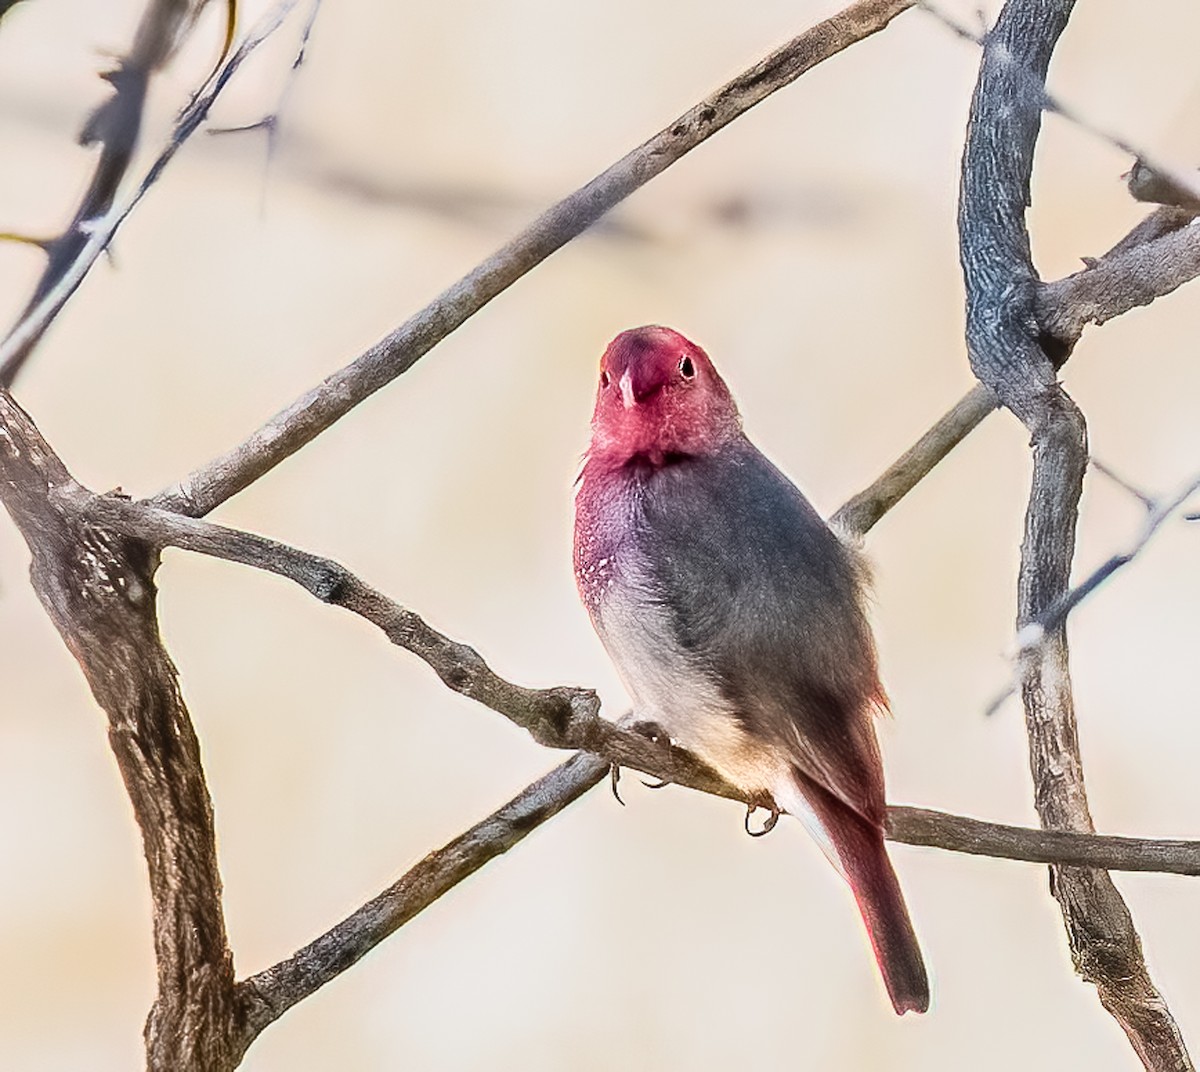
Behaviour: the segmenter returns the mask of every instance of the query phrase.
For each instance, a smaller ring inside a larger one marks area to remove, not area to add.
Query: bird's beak
[[[624,408],[628,409],[633,407],[636,402],[632,381],[631,372],[628,367],[618,381],[618,385],[620,390]]]

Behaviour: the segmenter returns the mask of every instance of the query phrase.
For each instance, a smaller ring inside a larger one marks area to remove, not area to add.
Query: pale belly
[[[635,586],[617,581],[609,586],[594,611],[597,630],[633,702],[636,720],[659,725],[675,745],[698,757],[749,796],[775,792],[780,783],[788,780],[788,762],[773,747],[748,735],[717,682],[697,664],[696,658],[677,644],[668,611],[651,600],[641,597]]]

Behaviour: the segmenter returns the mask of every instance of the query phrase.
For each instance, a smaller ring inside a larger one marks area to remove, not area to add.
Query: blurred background
[[[954,219],[958,165],[977,52],[922,11],[913,11],[740,118],[490,305],[412,370],[214,516],[339,560],[523,684],[592,684],[615,715],[627,702],[575,596],[569,555],[573,473],[586,443],[598,353],[619,329],[651,321],[675,326],[708,348],[734,390],[750,433],[827,514],[868,482],[968,388]],[[137,211],[37,351],[15,391],[78,478],[90,487],[149,494],[239,441],[269,415],[402,321],[532,218],[766,52],[842,5],[804,0],[687,4],[349,0],[324,6],[287,105],[269,172],[261,134],[195,136]],[[262,1070],[953,1069],[1134,1069],[1133,1051],[1073,970],[1044,867],[892,847],[935,981],[932,1012],[899,1020],[890,1011],[849,894],[796,823],[751,841],[737,806],[675,788],[651,794],[628,776],[624,809],[600,788],[446,897],[259,1038],[243,1067]],[[497,715],[448,693],[425,666],[360,622],[273,576],[171,551],[160,574],[162,625],[201,739],[216,810],[228,923],[240,976],[284,958],[560,760]],[[154,980],[147,891],[139,839],[96,705],[27,583],[28,552],[7,519],[0,522],[0,1062],[17,1070],[134,1069]],[[1020,707],[983,712],[1007,681],[1028,460],[1024,429],[996,414],[871,533],[879,648],[896,718],[881,725],[891,800],[1021,824],[1034,821]],[[1193,674],[1200,629],[1200,528],[1178,521],[1071,619],[1076,695],[1091,801],[1101,831],[1200,837],[1200,709]],[[95,160],[74,138],[107,89],[95,73],[129,46],[142,3],[40,0],[16,6],[0,28],[0,229],[51,234],[69,219]],[[1086,335],[1064,377],[1088,417],[1094,455],[1150,493],[1168,493],[1200,468],[1196,285]],[[1087,118],[1179,163],[1200,164],[1195,4],[1163,0],[1134,17],[1120,0],[1081,4],[1055,57],[1051,87]],[[1144,214],[1118,181],[1130,158],[1052,115],[1039,147],[1030,224],[1040,272],[1056,278],[1105,250]],[[1200,1047],[1200,885],[1181,877],[1120,875],[1151,969],[1194,1048]],[[154,83],[137,173],[218,51],[224,14],[214,4],[183,52]],[[304,10],[237,77],[213,117],[218,126],[250,123],[276,107],[297,42]],[[1143,509],[1127,492],[1092,474],[1082,507],[1077,576],[1124,548],[1139,532]],[[36,249],[0,244],[0,325],[16,318],[43,263]]]

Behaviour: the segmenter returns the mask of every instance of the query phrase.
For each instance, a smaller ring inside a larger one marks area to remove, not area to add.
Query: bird
[[[868,575],[861,553],[827,524],[796,486],[749,441],[731,392],[704,350],[673,329],[652,325],[624,331],[609,344],[601,359],[589,444],[579,473],[575,502],[573,567],[581,600],[631,699],[639,728],[702,761],[750,800],[772,799],[777,811],[799,818],[854,893],[890,1000],[898,1014],[929,1008],[929,982],[920,946],[884,842],[885,799],[883,770],[873,717],[889,709],[866,610]]]

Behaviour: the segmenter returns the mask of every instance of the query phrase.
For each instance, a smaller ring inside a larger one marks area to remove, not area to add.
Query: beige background
[[[963,352],[953,201],[976,50],[915,11],[741,119],[617,210],[612,227],[582,238],[505,294],[404,377],[216,516],[339,559],[525,684],[592,683],[616,712],[625,699],[574,595],[569,560],[571,482],[586,436],[597,356],[608,338],[630,324],[667,322],[707,346],[734,389],[752,436],[828,512],[868,481],[971,384]],[[327,3],[285,117],[284,142],[264,187],[262,143],[253,136],[193,139],[42,345],[17,394],[81,480],[147,494],[239,440],[266,416],[406,317],[532,217],[762,54],[835,7],[832,3],[559,4],[549,0],[420,4]],[[629,777],[626,809],[599,790],[457,890],[265,1034],[247,1056],[247,1070],[870,1069],[1133,1069],[1121,1032],[1074,977],[1044,868],[899,847],[893,851],[933,971],[935,1004],[926,1018],[891,1015],[845,889],[795,824],[751,842],[736,807],[677,789],[650,794]],[[280,579],[172,552],[161,573],[163,625],[202,739],[217,816],[229,928],[242,975],[288,954],[558,761],[497,715],[448,694],[421,663]],[[27,550],[5,520],[0,534],[0,1064],[22,1070],[134,1069],[153,978],[143,860],[98,711],[26,583]],[[873,532],[879,643],[897,718],[882,727],[892,799],[1019,823],[1033,819],[1020,713],[1011,703],[989,720],[982,710],[1005,682],[1028,461],[1022,429],[997,415]],[[1098,826],[1114,833],[1200,836],[1196,656],[1200,632],[1200,529],[1174,522],[1141,559],[1074,616],[1072,638],[1083,746]],[[104,91],[93,71],[128,42],[141,4],[41,0],[17,7],[0,30],[0,227],[47,232],[66,219],[92,162],[73,134]],[[1200,466],[1196,286],[1087,336],[1065,378],[1089,417],[1094,454],[1151,491],[1170,491]],[[1053,87],[1093,120],[1184,162],[1197,162],[1196,6],[1183,0],[1140,4],[1082,3],[1055,60]],[[1052,116],[1040,147],[1031,222],[1040,270],[1056,277],[1107,247],[1141,216],[1118,180],[1129,158]],[[1194,1046],[1200,1046],[1200,886],[1182,877],[1120,876],[1157,978]],[[1138,504],[1098,476],[1085,491],[1078,572],[1125,546],[1139,528]],[[218,109],[221,123],[249,122],[273,105],[294,48],[294,31],[257,57]],[[146,144],[157,147],[187,89],[213,59],[219,18],[210,10],[194,42],[155,86]],[[0,322],[11,323],[41,265],[35,250],[0,245]]]

